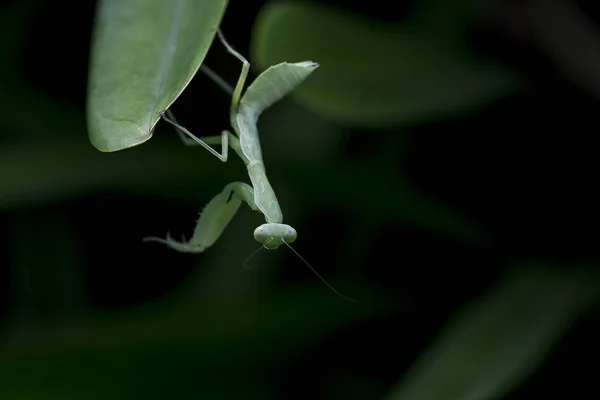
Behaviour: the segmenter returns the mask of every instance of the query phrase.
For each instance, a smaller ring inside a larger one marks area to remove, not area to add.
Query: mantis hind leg
[[[228,224],[232,219],[243,201],[247,202],[251,208],[257,210],[253,200],[254,192],[251,186],[242,182],[232,182],[225,187],[223,191],[210,200],[204,209],[200,214],[196,227],[190,240],[180,242],[175,240],[167,233],[166,238],[152,237],[147,237],[142,240],[145,242],[157,242],[165,244],[169,247],[177,251],[188,253],[200,253],[204,251],[215,243],[221,235]]]
[[[238,52],[229,44],[222,33],[220,29],[217,29],[217,34],[220,40],[228,52],[242,62],[243,66],[235,88],[233,92],[231,107],[232,120],[237,111],[241,95],[250,67],[250,63]]]

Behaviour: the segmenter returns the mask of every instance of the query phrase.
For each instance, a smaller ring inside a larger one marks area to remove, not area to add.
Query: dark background
[[[4,41],[0,83],[0,209],[0,304],[2,312],[2,349],[0,355],[0,393],[7,398],[162,398],[170,397],[247,398],[382,398],[460,307],[487,292],[516,262],[536,262],[549,271],[593,270],[598,257],[597,148],[600,70],[587,46],[567,60],[556,55],[532,27],[538,3],[525,1],[481,1],[490,12],[465,38],[477,53],[510,67],[525,79],[520,91],[466,115],[379,131],[354,130],[316,116],[287,100],[260,118],[265,164],[287,220],[300,233],[294,247],[339,290],[360,301],[351,304],[336,296],[287,249],[257,253],[246,270],[242,263],[257,247],[251,232],[263,220],[244,206],[217,244],[201,255],[180,254],[157,244],[141,243],[143,236],[190,235],[198,212],[228,181],[248,179],[242,163],[235,159],[223,164],[201,149],[181,146],[172,128],[160,122],[154,138],[143,146],[109,154],[99,152],[89,143],[84,123],[89,48],[95,3],[89,2],[12,1],[1,5],[0,40]],[[589,312],[577,320],[540,368],[503,399],[544,398],[551,394],[568,398],[597,393],[592,355],[596,352],[597,316]],[[200,135],[214,135],[228,126],[229,97],[200,73],[172,108],[183,125]],[[422,226],[403,216],[408,212],[432,213],[427,207],[395,205],[406,185],[472,224],[474,230],[458,237],[436,228],[436,215],[430,214],[431,226]],[[230,3],[221,26],[231,44],[248,55],[254,18],[265,2],[246,1]],[[329,1],[366,17],[400,25],[414,4],[374,0],[353,5]],[[332,136],[279,144],[278,131],[289,129],[288,113],[325,124]],[[205,62],[231,83],[236,81],[240,65],[219,46],[212,46]],[[600,14],[592,2],[563,2],[579,7],[595,25],[591,42],[600,40]],[[572,65],[588,66],[583,72]]]

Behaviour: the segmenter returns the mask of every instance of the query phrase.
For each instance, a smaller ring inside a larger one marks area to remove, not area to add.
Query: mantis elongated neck
[[[274,191],[271,186],[266,175],[257,127],[257,117],[251,110],[240,107],[236,116],[234,128],[239,137],[241,151],[248,160],[246,164],[248,172],[254,191],[254,201],[257,207],[263,214],[267,223],[274,223],[281,224],[283,221],[283,215]]]
[[[257,118],[247,110],[241,108],[239,113],[236,115],[234,129],[238,135],[240,142],[240,146],[243,153],[250,162],[263,162],[259,136],[257,126]]]
[[[247,166],[248,172],[254,191],[254,200],[256,205],[263,214],[267,223],[283,223],[283,215],[274,191],[271,186],[267,178],[264,165],[262,161],[251,161]]]

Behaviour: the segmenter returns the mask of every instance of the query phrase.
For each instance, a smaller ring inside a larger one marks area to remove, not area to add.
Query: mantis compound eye
[[[284,224],[270,223],[266,223],[256,228],[254,232],[254,237],[256,241],[262,244],[266,249],[276,249],[285,242],[285,243],[289,244],[295,241],[297,237],[297,233],[295,229],[288,225]]]

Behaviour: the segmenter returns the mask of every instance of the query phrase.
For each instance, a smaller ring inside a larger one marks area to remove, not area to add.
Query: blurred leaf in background
[[[501,97],[514,92],[518,86],[518,77],[510,70],[475,55],[464,46],[463,33],[460,29],[448,30],[443,36],[435,34],[438,25],[413,23],[409,20],[399,25],[382,24],[331,6],[310,2],[276,1],[263,8],[257,20],[253,36],[253,57],[261,69],[282,60],[298,60],[314,58],[322,65],[318,74],[293,94],[303,104],[316,112],[348,126],[383,128],[413,124],[432,119],[458,115],[474,111]],[[427,11],[453,9],[437,2],[419,1],[416,7],[425,7]],[[445,21],[453,21],[453,13],[447,13]],[[416,16],[426,14],[417,9]]]
[[[551,266],[529,264],[514,265],[507,277],[475,304],[464,307],[440,333],[439,337],[420,358],[387,398],[391,400],[431,399],[450,400],[467,400],[501,398],[535,371],[563,335],[578,317],[588,312],[590,307],[598,301],[600,277],[597,273],[570,272],[564,273]]]

